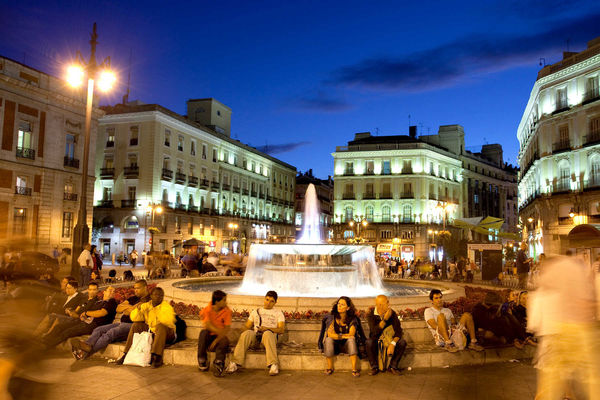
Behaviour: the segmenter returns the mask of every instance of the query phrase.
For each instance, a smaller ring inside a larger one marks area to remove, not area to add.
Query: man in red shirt
[[[222,376],[226,355],[229,349],[229,342],[227,335],[231,325],[232,313],[231,309],[227,307],[227,294],[220,290],[216,290],[212,294],[211,304],[202,309],[200,313],[200,317],[204,324],[204,329],[202,329],[199,336],[197,357],[200,371],[208,371],[207,351],[215,351],[215,359],[213,363],[213,374],[218,377]]]

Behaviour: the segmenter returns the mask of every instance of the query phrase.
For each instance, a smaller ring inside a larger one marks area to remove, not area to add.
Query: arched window
[[[124,220],[123,227],[125,230],[130,229],[138,229],[139,227],[139,222],[136,216],[129,216]]]
[[[374,211],[373,206],[367,206],[365,209],[365,216],[368,222],[371,223],[373,222],[373,213]]]
[[[412,222],[412,209],[411,205],[407,204],[403,206],[403,221],[404,223],[408,223]]]
[[[344,218],[345,216],[345,221],[343,222],[348,222],[352,220],[353,220],[353,208],[350,206],[349,206],[345,208],[345,213]]]
[[[163,189],[162,196],[162,201],[167,202],[168,202],[168,193],[167,189]]]
[[[178,192],[177,191],[176,198],[176,204],[178,205],[182,204],[181,194]]]
[[[391,220],[391,209],[388,205],[382,207],[382,222],[390,222]]]
[[[193,207],[194,205],[194,200],[193,195],[190,194],[188,200],[188,206]]]

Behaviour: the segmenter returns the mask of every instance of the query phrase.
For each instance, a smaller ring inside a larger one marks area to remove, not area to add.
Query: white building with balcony
[[[155,227],[159,232],[154,235],[154,250],[166,250],[177,249],[185,239],[196,238],[207,244],[205,250],[245,252],[252,242],[290,242],[295,238],[294,217],[294,193],[296,168],[229,137],[231,109],[214,99],[188,100],[188,117],[182,116],[156,104],[144,104],[137,102],[105,108],[106,115],[100,119],[98,145],[96,149],[96,181],[94,218],[96,238],[103,254],[129,254],[135,247],[139,252],[150,249],[148,228]]]
[[[561,61],[540,70],[518,128],[517,135],[520,144],[519,159],[520,170],[519,179],[519,211],[525,237],[530,246],[531,255],[536,256],[541,253],[556,254],[580,247],[572,239],[571,233],[576,226],[600,223],[600,95],[599,86],[600,64],[600,37],[589,42],[586,50],[579,52],[565,52]],[[586,257],[594,259],[596,253],[600,252],[599,248],[588,247],[580,250]]]

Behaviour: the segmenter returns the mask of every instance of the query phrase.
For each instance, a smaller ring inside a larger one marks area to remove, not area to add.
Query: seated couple
[[[268,291],[265,296],[263,306],[252,311],[244,326],[230,362],[225,371],[229,373],[234,373],[244,364],[247,350],[252,346],[263,345],[266,350],[266,363],[269,370],[269,375],[273,376],[279,374],[279,363],[277,353],[277,339],[279,334],[283,334],[285,330],[285,319],[282,311],[274,308],[278,298],[276,291]],[[197,357],[200,371],[205,371],[209,369],[207,351],[215,351],[215,359],[213,363],[213,374],[218,377],[222,376],[225,366],[225,358],[229,348],[229,340],[227,336],[230,330],[232,312],[227,305],[227,295],[222,291],[218,290],[212,293],[211,303],[200,311],[200,316],[204,324],[204,328],[200,333],[199,337]]]
[[[340,297],[334,304],[330,314],[326,315],[323,320],[318,345],[326,357],[327,367],[324,373],[329,376],[334,372],[333,357],[337,354],[344,353],[350,356],[352,368],[352,374],[355,378],[360,376],[360,371],[358,363],[359,354],[359,347],[364,344],[366,348],[366,354],[371,368],[368,375],[375,375],[386,369],[395,376],[400,374],[399,362],[404,353],[407,343],[402,337],[403,333],[398,316],[390,307],[388,297],[381,295],[375,299],[375,307],[370,308],[367,317],[369,328],[369,338],[366,339],[361,323],[351,299],[345,296]]]

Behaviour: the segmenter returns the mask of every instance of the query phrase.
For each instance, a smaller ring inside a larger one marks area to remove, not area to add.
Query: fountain
[[[206,304],[213,290],[220,289],[228,292],[229,304],[237,309],[250,308],[261,304],[263,295],[269,290],[276,290],[280,297],[277,305],[283,309],[292,310],[326,309],[330,307],[330,299],[345,295],[353,298],[357,307],[366,307],[372,304],[372,297],[381,294],[389,294],[391,305],[398,306],[402,305],[415,307],[429,304],[428,293],[431,288],[439,286],[431,282],[417,282],[387,283],[383,285],[376,266],[374,248],[368,245],[327,244],[321,238],[320,212],[315,187],[311,184],[306,191],[303,227],[300,237],[295,244],[251,244],[245,275],[240,286],[238,277],[216,277],[195,279],[177,280],[164,284],[166,298],[178,301]]]

